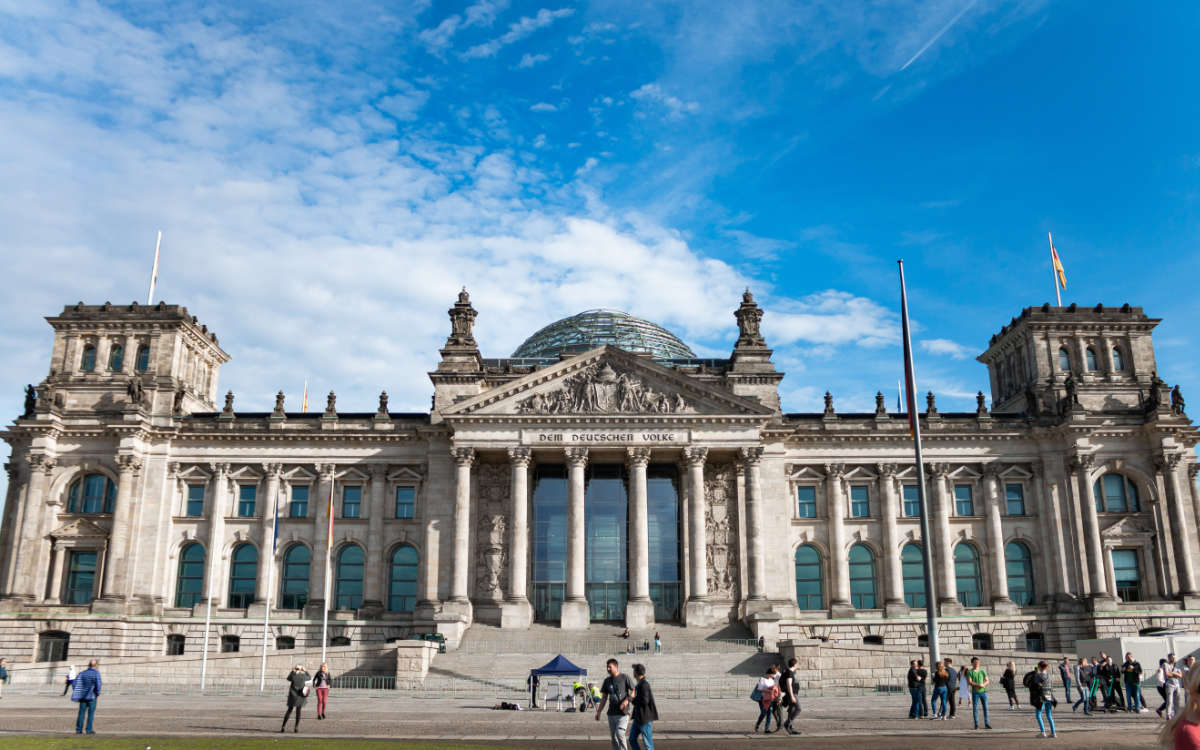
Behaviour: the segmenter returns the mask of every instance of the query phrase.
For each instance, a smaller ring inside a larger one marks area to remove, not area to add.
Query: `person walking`
[[[1121,666],[1121,672],[1125,686],[1126,704],[1126,711],[1139,713],[1145,710],[1141,708],[1141,683],[1143,671],[1141,664],[1134,659],[1132,652],[1126,652],[1125,660]]]
[[[287,709],[281,726],[280,733],[285,732],[288,719],[294,709],[295,715],[293,732],[298,733],[302,709],[306,701],[309,690],[310,677],[302,665],[296,665],[290,673],[285,678],[289,684],[287,699]]]
[[[65,680],[64,689],[62,695],[64,696],[68,694],[77,676],[77,671],[72,663],[68,668],[67,674]]]
[[[76,725],[76,734],[94,734],[93,723],[102,681],[98,668],[99,660],[91,659],[87,669],[77,675],[73,681],[71,700],[79,704]]]
[[[1085,715],[1090,715],[1090,688],[1092,681],[1093,668],[1089,662],[1088,657],[1081,657],[1075,670],[1079,700],[1074,703],[1072,709],[1074,713],[1082,704],[1083,710]]]
[[[1126,710],[1126,697],[1123,691],[1122,686],[1123,682],[1121,666],[1116,663],[1111,656],[1107,661],[1107,672],[1109,680],[1110,690],[1110,696],[1114,711]]]
[[[1162,701],[1160,707],[1156,710],[1156,714],[1161,718],[1167,705],[1166,684],[1165,672],[1166,672],[1167,659],[1163,658],[1159,660],[1158,668],[1156,671],[1156,688]]]
[[[6,658],[0,657],[0,699],[2,696],[3,686],[8,682],[9,678],[6,661]]]
[[[947,720],[948,685],[956,681],[956,675],[946,669],[945,662],[939,661],[932,677],[933,691],[930,720]]]
[[[958,670],[956,670],[950,657],[943,658],[943,663],[948,673],[950,678],[947,684],[947,694],[948,712],[947,719],[954,719],[956,714],[956,704],[959,694],[959,690],[961,677]]]
[[[654,636],[654,654],[662,654],[662,642],[660,634],[657,631]]]
[[[1039,737],[1044,737],[1056,738],[1056,733],[1052,710],[1055,701],[1052,694],[1051,680],[1048,661],[1043,660],[1038,663],[1037,668],[1029,682],[1030,704],[1035,708],[1035,715],[1039,729]],[[1049,734],[1047,734],[1047,723],[1049,727]]]
[[[798,661],[794,656],[787,661],[787,667],[782,674],[780,681],[781,701],[787,712],[786,719],[782,726],[790,735],[801,734],[793,727],[793,722],[800,710],[798,702],[798,681],[796,677],[796,668]]]
[[[764,734],[770,734],[771,708],[778,695],[778,685],[774,666],[768,669],[760,680],[753,694],[759,695],[757,700],[760,710],[755,726],[755,732],[757,733],[765,718],[766,723]]]
[[[606,705],[610,736],[611,750],[630,750],[627,739],[630,719],[633,712],[632,698],[636,689],[636,684],[629,676],[620,673],[618,662],[615,658],[609,658],[606,663],[607,676],[601,686],[602,697],[595,714],[596,721],[600,721],[600,716]]]
[[[313,676],[312,686],[316,693],[317,701],[317,719],[322,720],[326,718],[325,714],[327,705],[327,700],[331,685],[331,679],[326,662],[322,662],[318,670]]]
[[[1178,705],[1182,697],[1180,693],[1183,675],[1176,662],[1175,653],[1169,653],[1165,667],[1166,713],[1166,718],[1169,722],[1176,714]]]
[[[958,696],[958,700],[960,704],[964,700],[970,700],[970,688],[967,673],[969,670],[969,665],[964,665],[959,671]],[[951,711],[951,718],[954,718],[955,712]]]
[[[633,671],[636,682],[636,688],[633,698],[633,708],[632,725],[629,736],[629,744],[630,750],[642,750],[643,745],[646,750],[654,750],[652,731],[652,723],[658,720],[658,713],[650,684],[645,678],[645,667],[641,664],[633,664]],[[638,743],[640,736],[642,745]]]
[[[919,660],[912,660],[910,663],[910,668],[907,674],[907,686],[910,693],[911,703],[908,719],[917,719],[920,714],[920,679],[918,669]]]
[[[1074,674],[1070,656],[1065,656],[1058,666],[1060,679],[1064,687],[1065,697],[1066,702],[1070,703],[1072,701],[1071,692],[1071,687],[1074,680]]]
[[[972,711],[975,729],[979,728],[978,710],[981,704],[985,729],[991,729],[988,712],[987,687],[991,683],[987,673],[980,665],[980,659],[972,656],[970,669],[967,673],[968,683],[971,689]]]
[[[1200,670],[1193,669],[1189,671],[1184,683],[1185,696],[1183,709],[1179,711],[1163,727],[1159,736],[1159,747],[1177,750],[1200,750]]]
[[[1000,683],[1005,690],[1008,702],[1008,710],[1015,710],[1019,704],[1019,700],[1015,690],[1015,663],[1010,661],[1002,675]]]
[[[535,674],[531,674],[527,679],[527,686],[530,692],[530,708],[538,708],[537,696],[539,685],[539,676]]]

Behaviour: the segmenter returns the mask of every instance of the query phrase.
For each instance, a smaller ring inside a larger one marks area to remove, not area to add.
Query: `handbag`
[[[755,702],[761,702],[763,696],[761,690],[756,686],[752,691],[750,695],[750,699]]]

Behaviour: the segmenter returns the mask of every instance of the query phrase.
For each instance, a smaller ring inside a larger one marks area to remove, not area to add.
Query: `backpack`
[[[1032,690],[1034,686],[1034,679],[1036,674],[1036,670],[1032,670],[1025,674],[1022,682],[1023,686],[1027,688]]]

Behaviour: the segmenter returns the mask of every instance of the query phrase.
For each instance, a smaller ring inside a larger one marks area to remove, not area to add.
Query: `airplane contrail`
[[[961,10],[943,27],[916,52],[904,65],[900,67],[898,72],[904,70],[908,67],[930,48],[942,36],[960,20],[963,15],[977,4],[978,0],[972,0]]]

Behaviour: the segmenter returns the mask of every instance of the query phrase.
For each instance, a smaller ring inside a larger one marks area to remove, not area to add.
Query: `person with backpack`
[[[1035,708],[1035,715],[1039,729],[1039,737],[1056,737],[1056,733],[1052,710],[1055,700],[1053,696],[1048,662],[1042,660],[1037,664],[1037,669],[1027,674],[1023,680],[1023,684],[1029,689],[1030,703]],[[1048,736],[1046,729],[1047,723],[1049,727]]]
[[[1015,710],[1020,703],[1015,690],[1015,662],[1009,662],[1000,680],[1001,685],[1005,689],[1008,701],[1008,710]]]
[[[912,660],[907,675],[907,686],[910,694],[911,702],[908,719],[915,719],[919,718],[921,711],[920,685],[921,685],[918,669],[919,660]]]
[[[798,702],[798,682],[796,678],[796,668],[798,661],[794,656],[787,661],[787,667],[782,674],[780,681],[781,697],[781,703],[788,713],[782,726],[790,735],[801,734],[793,727],[793,722],[800,710]]]
[[[1141,708],[1141,683],[1143,671],[1140,663],[1134,659],[1132,652],[1126,652],[1125,660],[1121,666],[1121,672],[1124,683],[1127,702],[1127,711],[1137,713],[1147,710]]]
[[[76,727],[76,734],[85,734],[85,716],[86,718],[86,734],[94,734],[93,723],[98,698],[101,692],[101,677],[98,671],[98,660],[92,659],[89,663],[88,668],[78,675],[73,682],[71,700],[78,703],[78,709]]]
[[[770,734],[771,707],[778,695],[779,690],[775,673],[775,669],[772,665],[765,673],[752,693],[751,698],[759,704],[760,712],[753,731],[757,733],[765,718],[766,723],[764,734]]]
[[[1156,714],[1161,718],[1167,705],[1166,680],[1166,670],[1167,660],[1161,657],[1156,674],[1156,688],[1162,700],[1160,707],[1156,710]]]
[[[980,659],[972,656],[971,667],[967,672],[968,683],[971,689],[972,711],[975,729],[979,729],[979,720],[978,711],[981,704],[982,706],[984,725],[986,729],[991,729],[988,712],[988,700],[987,688],[990,682],[987,672],[980,665]]]
[[[645,678],[645,667],[641,664],[634,664],[632,669],[636,682],[636,686],[633,701],[633,715],[629,738],[630,750],[642,750],[639,741],[639,735],[646,750],[654,750],[652,731],[652,725],[659,717],[650,684]]]

